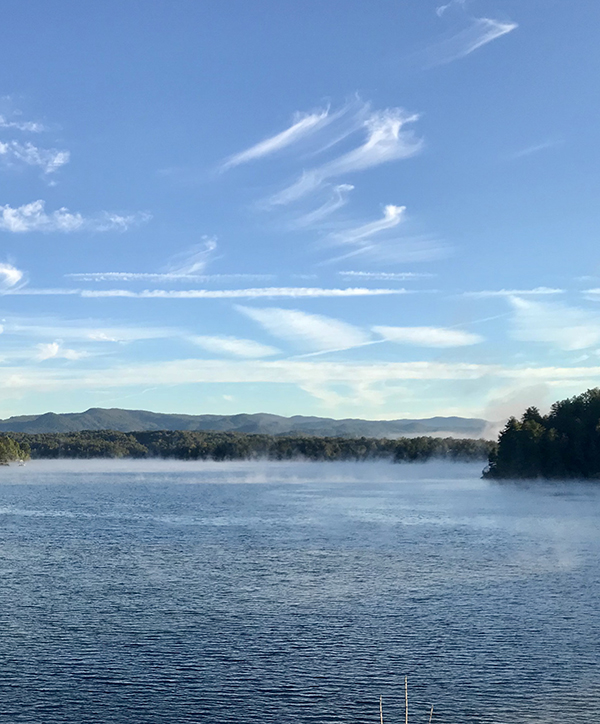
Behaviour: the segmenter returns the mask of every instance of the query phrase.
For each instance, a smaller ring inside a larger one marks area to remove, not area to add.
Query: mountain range
[[[275,435],[294,434],[334,437],[357,437],[392,438],[421,435],[447,435],[459,437],[482,437],[488,423],[484,419],[453,417],[436,417],[424,419],[373,420],[351,419],[341,419],[301,416],[284,417],[267,413],[224,415],[193,415],[158,413],[140,410],[91,408],[82,413],[46,413],[38,415],[15,416],[0,421],[0,432],[51,433],[110,429],[126,432],[159,430],[226,431]]]

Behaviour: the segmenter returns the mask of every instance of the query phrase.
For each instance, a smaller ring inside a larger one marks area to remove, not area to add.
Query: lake
[[[404,722],[404,675],[409,676],[410,724],[427,723],[431,703],[437,724],[568,724],[594,720],[600,704],[600,483],[502,483],[480,480],[481,464],[293,463],[214,463],[34,461],[23,467],[0,468],[0,722],[138,724],[194,722],[260,724],[379,722],[379,696],[383,695],[385,722]]]

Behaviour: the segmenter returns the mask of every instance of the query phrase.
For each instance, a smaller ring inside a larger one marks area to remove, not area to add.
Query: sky
[[[600,98],[596,80],[600,75],[600,4],[550,0],[450,0],[446,3],[380,0],[64,0],[4,0],[0,42],[0,417],[112,407],[196,414],[268,413],[387,419],[455,415],[500,420],[533,404],[543,408],[600,383]]]

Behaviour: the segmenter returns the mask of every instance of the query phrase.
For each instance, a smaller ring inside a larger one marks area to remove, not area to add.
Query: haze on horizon
[[[496,0],[369,4],[356,0],[340,3],[207,2],[175,4],[165,1],[83,3],[63,0],[59,10],[40,0],[7,0],[0,34],[0,288],[1,294],[0,417],[114,407],[194,414],[267,413],[381,420],[454,415],[499,420],[532,404],[542,407],[596,385],[600,372],[599,160],[598,95],[588,92],[600,66],[597,38],[600,5]]]

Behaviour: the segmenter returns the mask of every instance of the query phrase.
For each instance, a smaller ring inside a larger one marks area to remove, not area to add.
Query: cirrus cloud
[[[325,110],[316,113],[306,114],[297,113],[291,126],[281,132],[262,141],[243,151],[232,156],[221,165],[221,170],[224,171],[230,168],[274,154],[319,129],[329,122],[329,111]]]
[[[302,311],[279,308],[260,308],[246,307],[241,305],[236,307],[240,312],[259,324],[268,332],[274,336],[287,341],[299,347],[313,351],[336,349],[346,349],[364,344],[369,341],[369,336],[361,329],[345,322],[322,315],[310,314]]]
[[[16,289],[24,279],[24,273],[9,263],[0,263],[0,293],[5,292],[12,289]]]
[[[190,341],[209,352],[242,358],[257,359],[275,355],[279,353],[278,349],[271,346],[265,345],[252,340],[238,338],[230,336],[220,336],[197,335],[189,337]]]
[[[419,152],[424,144],[415,136],[412,130],[404,128],[409,124],[414,122],[420,117],[416,114],[409,114],[401,108],[393,108],[371,114],[362,124],[366,137],[363,144],[352,150],[319,166],[304,172],[297,181],[271,197],[267,202],[267,206],[287,205],[315,191],[329,179],[345,174],[362,170],[395,160],[409,157]]]
[[[469,346],[482,342],[484,338],[477,334],[457,329],[450,328],[424,327],[402,327],[376,326],[372,329],[388,341],[403,344],[407,344],[424,347],[443,348]]]

